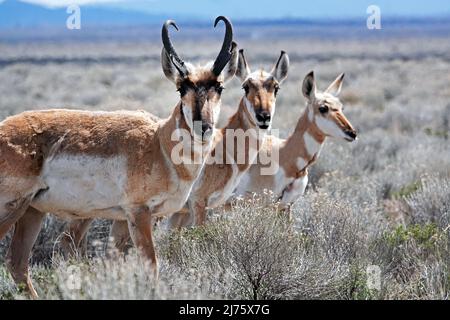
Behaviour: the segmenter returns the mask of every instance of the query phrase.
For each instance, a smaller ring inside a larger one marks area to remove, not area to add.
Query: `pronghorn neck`
[[[202,168],[206,158],[206,155],[209,153],[212,141],[204,142],[206,143],[196,142],[182,112],[181,105],[181,101],[174,110],[168,119],[164,120],[161,125],[159,132],[160,147],[167,161],[173,165],[178,176],[183,180],[188,180],[195,179],[198,171]],[[183,150],[191,150],[190,154],[187,156],[189,163],[174,164],[171,158],[173,149],[179,146],[180,142],[183,146]],[[182,134],[181,139],[179,134]]]
[[[306,169],[316,161],[320,153],[323,144],[325,140],[325,136],[319,129],[315,123],[312,113],[309,106],[307,106],[305,111],[299,120],[293,133],[286,141],[280,152],[280,163],[288,175],[294,177],[301,175]]]
[[[189,131],[190,129],[182,113],[181,102],[179,102],[171,114],[167,119],[163,121],[160,127],[160,137],[161,142],[167,142],[167,140],[171,140],[171,137],[175,130],[184,130]],[[167,149],[169,149],[170,145],[161,144],[165,151],[171,151]]]
[[[246,130],[252,129],[257,130],[257,126],[249,111],[247,106],[246,97],[243,97],[240,101],[238,109],[235,114],[231,117],[225,129],[241,129],[245,131]]]
[[[257,126],[246,106],[245,97],[241,99],[237,112],[229,119],[229,120],[227,125],[221,130],[222,136],[221,141],[216,144],[216,148],[222,148],[223,155],[227,154],[228,157],[233,159],[234,163],[238,163],[240,171],[246,170],[252,163],[262,145],[265,135],[265,130],[261,131]],[[234,139],[233,140],[234,135],[238,136],[243,133],[245,137],[241,141],[244,145],[235,142],[241,139]],[[245,151],[245,163],[239,163],[238,159]],[[229,139],[233,139],[232,141],[228,141]]]

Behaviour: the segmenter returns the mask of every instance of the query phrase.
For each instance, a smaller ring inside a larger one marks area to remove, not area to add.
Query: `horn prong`
[[[212,71],[218,77],[222,71],[231,58],[232,45],[233,37],[233,30],[231,22],[226,17],[222,16],[218,16],[215,20],[214,27],[216,27],[219,21],[223,21],[225,25],[226,30],[222,47],[215,61],[213,66]]]
[[[168,30],[171,25],[178,31],[180,31],[174,20],[168,20],[163,24],[162,31],[162,42],[167,54],[171,61],[182,77],[186,77],[188,75],[188,71],[183,60],[179,56],[176,52],[174,48],[170,39]]]

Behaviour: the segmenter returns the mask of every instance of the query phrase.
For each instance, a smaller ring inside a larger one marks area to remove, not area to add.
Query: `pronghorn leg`
[[[189,202],[189,206],[191,213],[192,216],[195,217],[195,225],[197,226],[201,226],[205,224],[206,220],[206,213],[207,213],[205,201],[192,201],[194,202]]]
[[[228,212],[232,210],[233,208],[231,201],[227,201],[222,207],[222,209],[226,212]]]
[[[291,203],[285,204],[281,203],[278,212],[290,222],[292,221],[292,205]]]
[[[158,264],[153,241],[152,230],[152,218],[150,210],[147,205],[137,207],[130,209],[127,213],[128,223],[128,227],[130,235],[136,248],[142,252],[144,256],[150,263],[154,273],[157,280],[158,276]]]
[[[155,227],[164,220],[164,217],[155,217],[154,220],[153,224]]]
[[[179,229],[183,227],[185,227],[192,226],[194,221],[193,216],[190,212],[190,210],[185,206],[183,209],[171,215],[169,219],[169,229]]]
[[[5,217],[0,218],[0,240],[2,240],[6,235],[14,224],[14,223],[21,217],[16,215],[7,213]]]
[[[85,252],[85,250],[80,250],[83,242],[87,242],[85,236],[89,228],[93,221],[93,219],[84,219],[82,220],[74,220],[70,222],[68,226],[68,230],[63,233],[61,241],[61,245],[63,252],[64,256],[73,256],[80,252]]]
[[[123,253],[126,251],[128,243],[130,239],[130,235],[127,221],[119,221],[117,220],[113,222],[110,233],[110,237],[112,237],[114,246],[119,252]]]
[[[37,294],[32,284],[29,274],[29,260],[32,248],[38,236],[45,214],[31,207],[29,207],[21,218],[16,222],[13,236],[8,253],[7,264],[13,278],[18,285],[23,285],[33,298],[38,298]]]
[[[113,222],[110,232],[110,236],[113,240],[113,244],[115,249],[117,249],[121,253],[125,253],[129,248],[129,244],[131,239],[128,227],[127,221],[117,220]],[[153,224],[154,226],[163,218],[159,217],[155,219]]]
[[[2,240],[14,224],[22,217],[29,205],[32,199],[32,196],[22,198],[12,201],[5,204],[4,208],[0,208],[0,240]],[[4,209],[4,213],[2,209]]]

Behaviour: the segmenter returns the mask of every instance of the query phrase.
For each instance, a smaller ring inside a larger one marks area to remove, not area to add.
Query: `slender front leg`
[[[187,206],[186,205],[183,209],[173,214],[169,217],[169,229],[178,229],[178,230],[184,227],[192,226],[194,222],[194,220],[193,216]]]
[[[94,219],[84,219],[82,220],[74,220],[70,222],[68,226],[68,230],[64,232],[61,241],[61,245],[63,252],[64,256],[73,256],[80,252],[85,253],[86,250],[80,250],[82,243],[86,243],[86,239],[85,237],[88,230]]]
[[[5,204],[5,208],[0,208],[0,240],[2,240],[6,235],[12,227],[25,213],[32,199],[31,195],[26,197],[17,199]]]
[[[153,242],[152,229],[152,218],[150,210],[146,205],[135,207],[127,210],[128,227],[130,235],[136,248],[142,252],[144,256],[150,263],[154,273],[157,280],[158,276],[158,264]]]
[[[290,222],[294,221],[293,220],[292,213],[292,203],[284,204],[280,203],[279,207],[277,211]]]
[[[196,200],[191,202],[188,202],[188,203],[190,210],[190,212],[191,216],[195,217],[195,225],[197,226],[201,226],[205,224],[206,220],[206,211],[207,213],[206,206],[206,202],[202,200]]]
[[[119,252],[124,253],[127,247],[128,242],[130,239],[130,235],[127,221],[119,221],[117,220],[113,222],[110,233],[110,237],[113,238],[113,242],[114,246]]]
[[[7,264],[13,278],[18,285],[23,285],[33,298],[37,298],[38,296],[32,284],[29,274],[29,260],[32,248],[41,229],[42,222],[45,216],[45,214],[33,208],[29,207],[21,218],[16,222],[13,236],[8,253]]]

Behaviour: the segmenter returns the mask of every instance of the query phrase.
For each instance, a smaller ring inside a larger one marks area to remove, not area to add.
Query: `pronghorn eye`
[[[244,84],[242,88],[246,91],[245,92],[247,95],[249,92],[249,85],[248,84],[245,84],[245,86]]]
[[[179,92],[182,97],[185,95],[186,95],[187,91],[186,87],[184,86],[180,86],[177,91]]]
[[[276,96],[277,95],[280,88],[279,86],[275,86],[274,89],[274,95]]]
[[[222,86],[217,86],[216,89],[216,91],[220,96],[225,88]]]
[[[324,105],[321,105],[319,108],[319,112],[323,114],[327,113],[328,111],[328,107]]]

